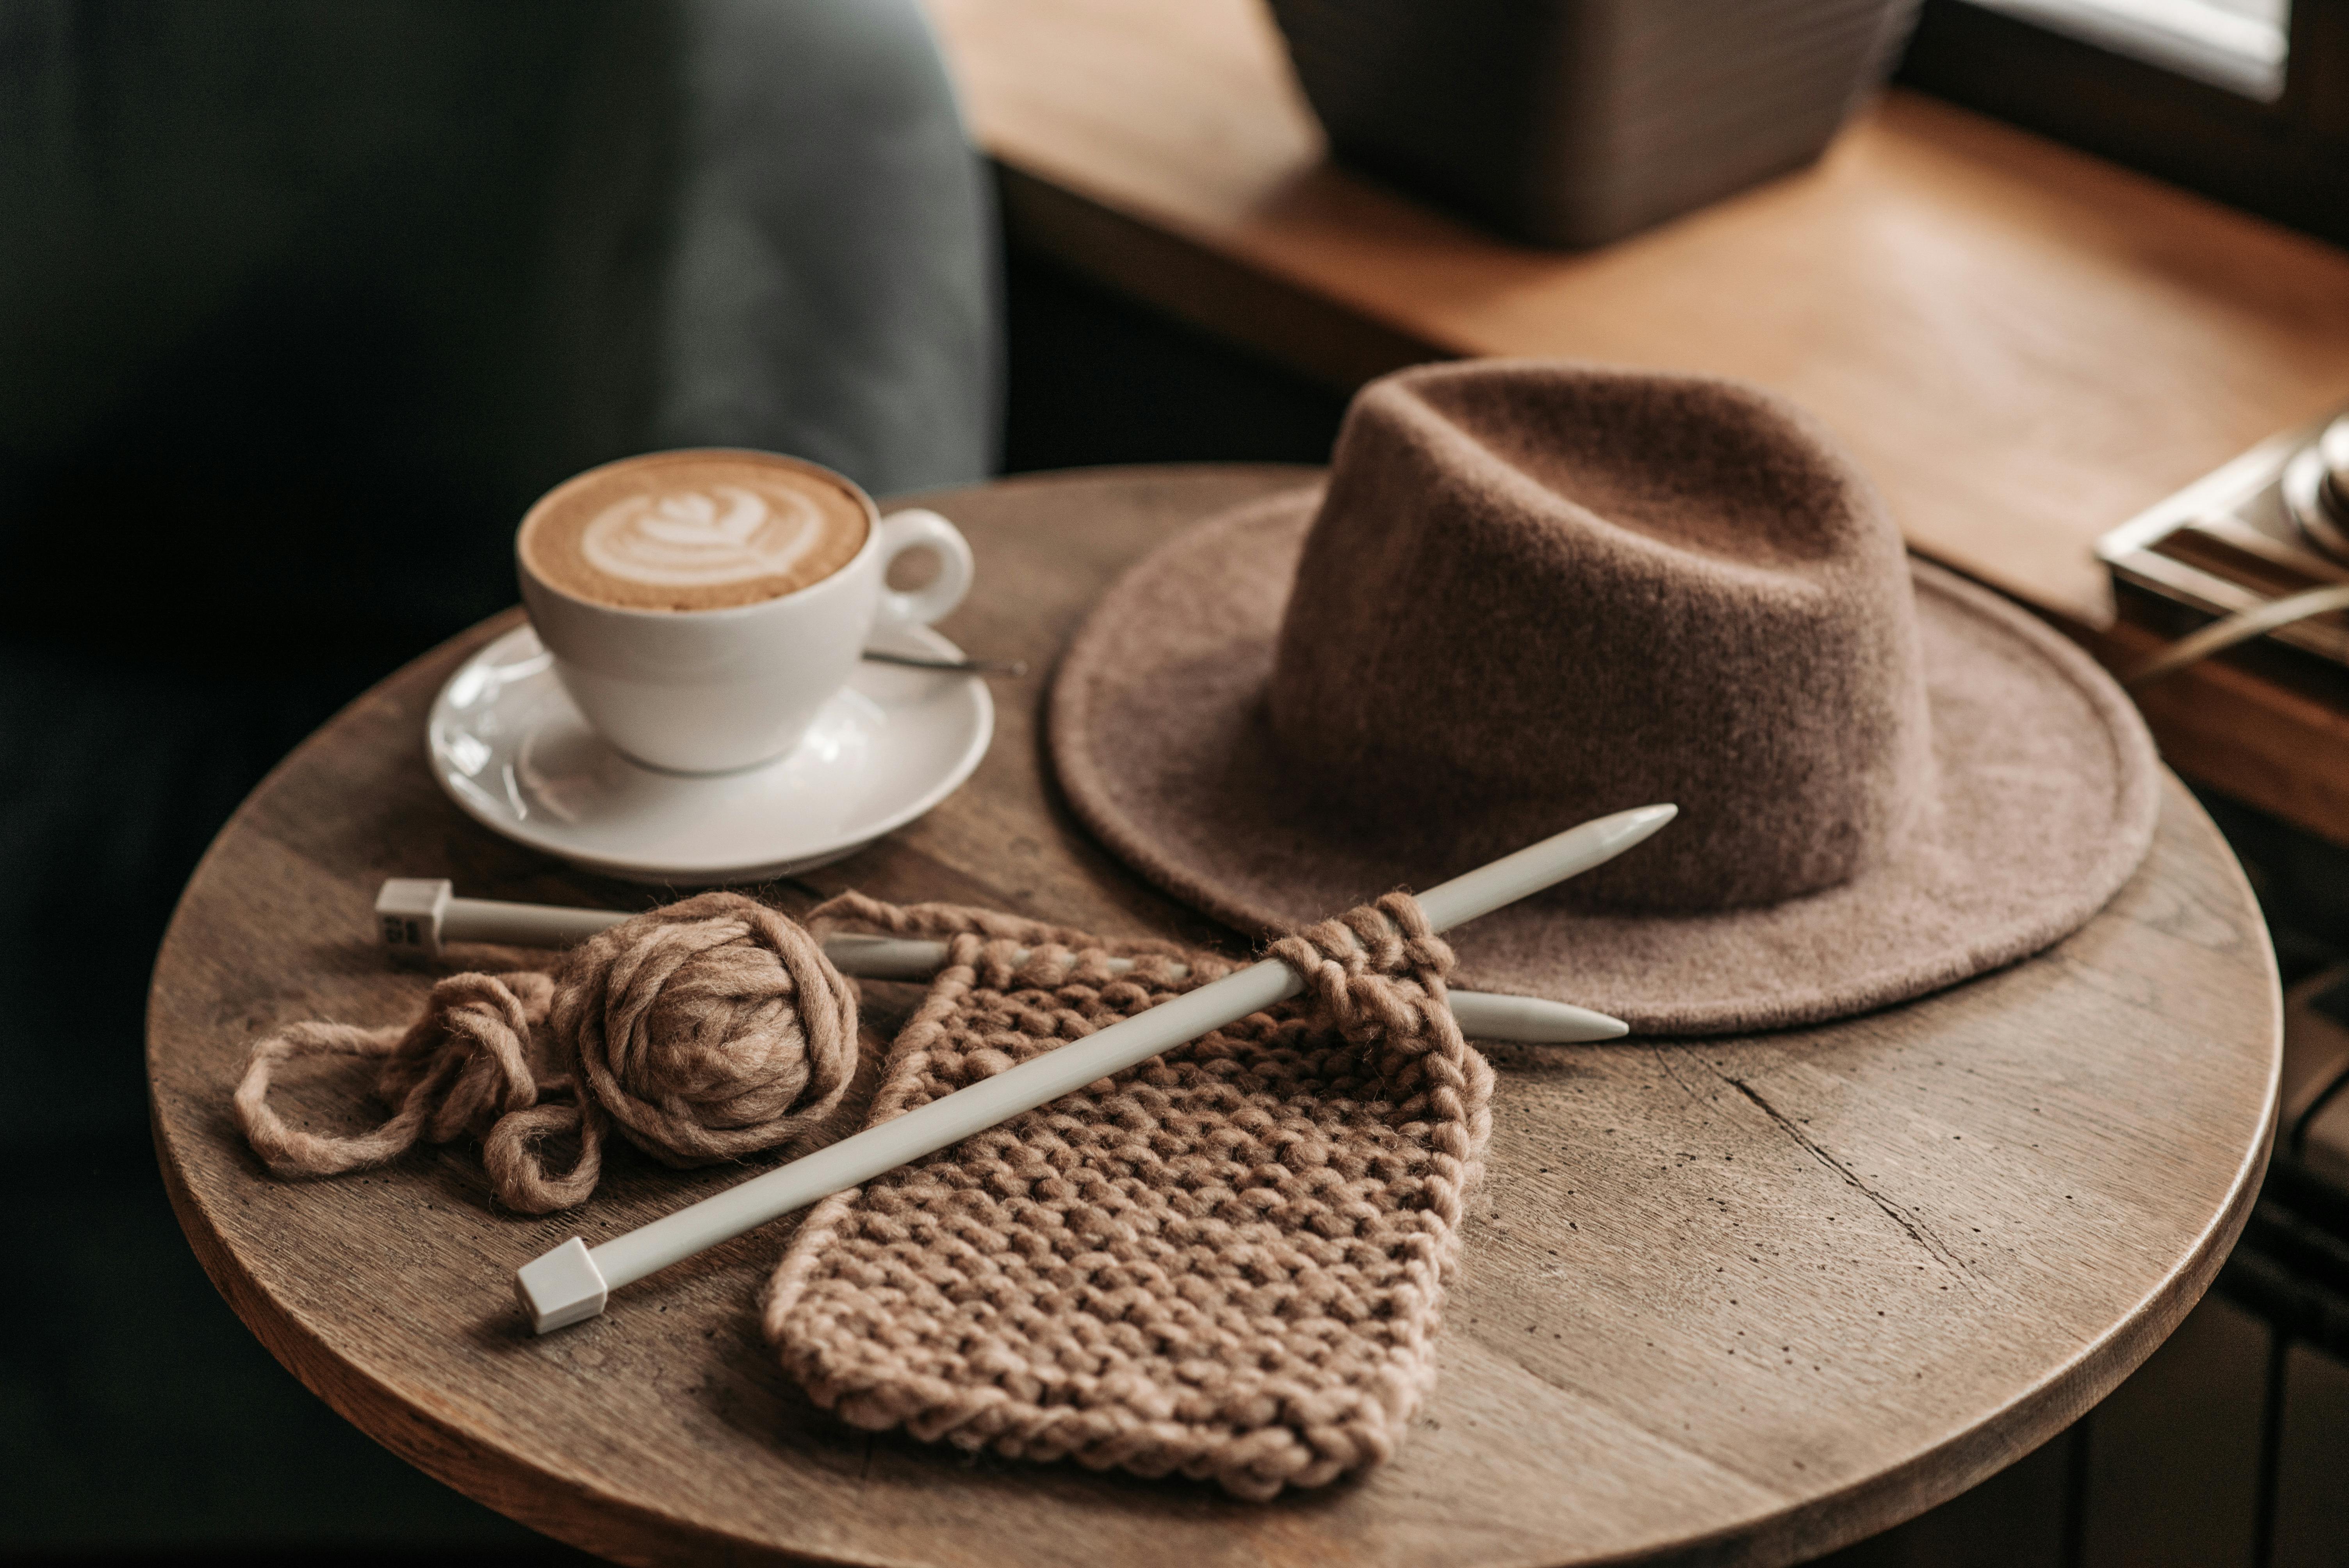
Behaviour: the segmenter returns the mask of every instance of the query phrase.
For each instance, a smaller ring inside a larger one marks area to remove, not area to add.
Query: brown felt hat
[[[1051,753],[1074,810],[1117,854],[1172,893],[1252,934],[1329,915],[1394,886],[1424,887],[1592,816],[1652,802],[1676,802],[1679,820],[1613,864],[1454,933],[1460,986],[1567,999],[1620,1016],[1640,1033],[1715,1033],[1814,1022],[1912,997],[2034,952],[2076,929],[2131,876],[2149,845],[2157,807],[2157,756],[2134,707],[2097,665],[2021,610],[1909,557],[1874,489],[1815,422],[1771,393],[1730,381],[1514,360],[1419,367],[1371,384],[1349,410],[1327,482],[1202,521],[1136,564],[1104,595],[1067,653],[1051,698]]]

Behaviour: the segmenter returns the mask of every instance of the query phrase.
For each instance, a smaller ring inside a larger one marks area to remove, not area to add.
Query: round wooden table
[[[2251,892],[2217,831],[2173,779],[2145,869],[2089,926],[2044,955],[1915,1004],[1829,1026],[1722,1041],[1490,1049],[1500,1076],[1489,1161],[1442,1338],[1440,1386],[1398,1458],[1356,1482],[1258,1506],[1197,1486],[978,1459],[847,1429],[805,1400],[761,1344],[754,1301],[792,1222],[785,1220],[619,1294],[602,1319],[537,1339],[513,1305],[512,1270],[575,1233],[595,1243],[739,1179],[740,1170],[678,1175],[622,1150],[582,1210],[536,1220],[493,1210],[471,1150],[422,1151],[383,1171],[302,1184],[268,1178],[240,1140],[227,1106],[248,1043],[284,1020],[407,1021],[426,988],[377,949],[368,909],[382,877],[449,875],[472,895],[642,906],[647,892],[573,872],[480,830],[441,798],[423,765],[424,712],[448,671],[510,617],[440,647],[366,695],[290,756],[224,828],[189,887],[158,962],[150,1010],[150,1075],[160,1158],[182,1223],[212,1278],[261,1340],[346,1417],[426,1471],[549,1534],[628,1562],[789,1560],[856,1563],[1535,1565],[1625,1558],[1786,1563],[1884,1529],[1972,1485],[2065,1427],[2146,1357],[2204,1292],[2246,1216],[2269,1142],[2280,1048],[2276,972]],[[1037,715],[1054,657],[1085,607],[1122,565],[1175,527],[1309,475],[1289,468],[1092,470],[925,497],[963,525],[978,553],[980,588],[945,629],[975,654],[1030,660],[1029,678],[999,686],[999,734],[978,775],[936,812],[861,854],[775,890],[794,909],[850,885],[888,899],[981,903],[1104,932],[1233,940],[1145,888],[1083,835],[1049,782]],[[352,1124],[360,1077],[309,1072],[285,1085],[285,1104],[316,1124]]]

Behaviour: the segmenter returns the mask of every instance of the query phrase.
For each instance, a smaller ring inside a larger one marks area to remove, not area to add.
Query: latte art
[[[617,579],[659,586],[709,586],[790,574],[822,539],[826,520],[807,496],[785,490],[762,494],[743,486],[720,484],[701,489],[632,497],[609,507],[588,524],[581,539],[581,552],[591,565]]]
[[[653,453],[605,465],[559,485],[531,510],[518,532],[518,552],[528,571],[560,591],[596,603],[628,610],[690,612],[748,605],[797,592],[828,579],[854,560],[868,541],[872,505],[849,481],[814,465],[776,455],[725,449]]]

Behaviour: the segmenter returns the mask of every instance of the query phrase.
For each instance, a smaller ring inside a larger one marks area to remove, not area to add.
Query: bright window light
[[[2261,101],[2273,101],[2283,90],[2289,0],[1976,0],[1977,4]]]

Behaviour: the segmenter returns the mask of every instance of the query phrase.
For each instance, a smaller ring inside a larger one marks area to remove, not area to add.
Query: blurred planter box
[[[1516,239],[1550,246],[1587,247],[1616,239],[1815,160],[1847,119],[1885,78],[1913,22],[1918,0],[1270,0],[1302,85],[1340,160]]]

